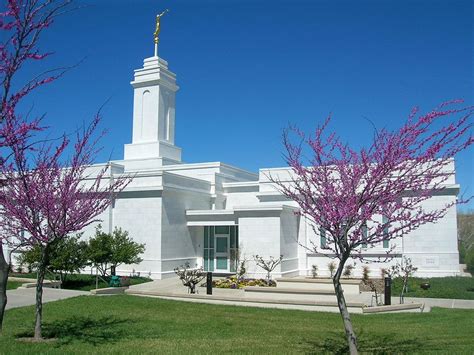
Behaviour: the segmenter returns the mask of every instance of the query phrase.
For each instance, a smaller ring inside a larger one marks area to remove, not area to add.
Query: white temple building
[[[101,217],[104,230],[111,230],[116,226],[127,230],[135,241],[147,244],[142,263],[120,267],[117,272],[121,274],[138,273],[158,279],[174,276],[174,268],[187,262],[218,274],[235,273],[237,253],[248,260],[248,276],[264,276],[264,271],[256,268],[252,257],[257,254],[265,258],[283,256],[283,261],[273,275],[289,277],[310,274],[312,266],[317,264],[320,276],[328,275],[328,257],[313,253],[304,246],[311,247],[311,240],[318,246],[322,242],[305,219],[295,215],[297,205],[280,194],[269,178],[269,174],[282,180],[289,176],[289,168],[261,169],[258,174],[219,162],[191,163],[182,162],[182,151],[175,143],[176,95],[179,88],[176,83],[176,76],[168,67],[168,62],[156,56],[144,60],[143,68],[135,70],[134,79],[131,83],[134,91],[133,126],[132,142],[124,146],[124,159],[111,163],[111,177],[127,173],[135,176],[129,186],[119,194],[111,207]],[[389,242],[396,244],[392,252],[393,262],[399,262],[402,256],[410,257],[420,276],[440,276],[459,275],[456,211],[455,205],[443,220],[436,224],[426,225],[400,240]],[[453,175],[443,196],[436,196],[429,200],[426,207],[453,201],[460,190]],[[379,246],[368,249],[365,253],[367,258],[385,257],[387,250],[393,246],[382,242]],[[375,271],[388,264],[371,264],[375,276],[380,274]],[[355,268],[355,274],[361,274],[361,265]],[[85,235],[94,233],[92,226]]]

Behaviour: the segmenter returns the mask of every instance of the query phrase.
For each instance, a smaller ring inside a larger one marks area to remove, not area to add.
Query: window
[[[320,238],[320,247],[323,249],[327,248],[326,230],[322,227],[319,228]]]
[[[214,227],[215,229],[215,234],[227,234],[228,236],[230,227],[228,226],[218,226]]]
[[[237,266],[238,260],[238,249],[239,245],[238,236],[238,226],[231,226],[230,229],[230,271],[232,272],[236,272],[237,270],[238,264]]]
[[[389,232],[388,220],[389,219],[385,216],[382,217],[382,222],[384,226],[383,233],[383,248],[388,249],[389,247],[389,242],[388,238],[389,236]]]
[[[210,226],[212,227],[205,226],[204,229],[204,270],[207,271],[214,271],[214,227]]]
[[[362,239],[363,243],[362,244],[362,248],[367,248],[367,244],[366,241],[368,237],[368,228],[366,223],[364,223],[361,228],[362,232]]]

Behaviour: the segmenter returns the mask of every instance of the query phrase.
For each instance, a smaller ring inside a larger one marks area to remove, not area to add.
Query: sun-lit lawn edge
[[[7,284],[7,290],[12,290],[16,289],[22,285],[22,282],[12,281],[8,281]]]
[[[0,338],[1,353],[125,353],[224,353],[228,352],[249,353],[343,353],[346,346],[340,314],[201,304],[124,295],[107,297],[97,297],[85,296],[44,304],[45,336],[58,339],[54,344],[35,344],[18,342],[17,338],[31,336],[33,328],[34,312],[33,307],[18,308],[7,311],[4,330],[4,336]],[[474,316],[474,310],[435,309],[430,313],[414,314],[353,315],[353,321],[360,338],[360,348],[362,352],[409,353],[420,352],[467,353],[474,347],[472,320]]]
[[[444,298],[447,299],[467,299],[474,300],[474,278],[470,277],[442,277],[438,278],[410,278],[408,284],[408,291],[404,297]],[[400,294],[402,286],[402,280],[398,278],[393,281],[392,295],[397,296]],[[427,282],[430,284],[430,288],[424,291],[420,286],[423,282]]]
[[[67,275],[66,281],[60,286],[64,289],[78,290],[85,291],[89,291],[96,288],[96,279],[95,275],[85,274],[74,274],[70,275]],[[131,285],[134,285],[152,281],[153,280],[147,277],[142,277],[134,276],[129,278]],[[9,275],[12,277],[18,277],[36,279],[36,273],[13,273]],[[105,279],[99,278],[98,288],[104,288],[109,287],[108,278]],[[47,280],[52,276],[48,275]]]

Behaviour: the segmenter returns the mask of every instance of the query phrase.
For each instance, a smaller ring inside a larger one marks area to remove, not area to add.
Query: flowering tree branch
[[[434,223],[443,218],[454,205],[469,201],[462,198],[448,202],[436,208],[425,208],[423,203],[436,195],[441,194],[454,184],[454,156],[474,143],[470,118],[474,110],[472,106],[459,108],[460,99],[442,104],[427,114],[420,114],[417,108],[413,109],[406,122],[400,129],[393,131],[382,129],[377,131],[370,146],[357,150],[342,142],[335,132],[328,132],[331,116],[309,136],[294,127],[284,131],[283,140],[286,151],[286,160],[291,170],[288,179],[270,176],[283,195],[297,203],[300,209],[298,213],[308,219],[317,235],[324,232],[327,245],[320,249],[313,243],[314,252],[324,254],[339,260],[339,264],[333,276],[333,281],[351,352],[357,352],[356,338],[352,327],[339,280],[346,261],[350,258],[364,259],[363,250],[383,242],[399,238],[428,223]],[[293,142],[294,135],[298,141]]]

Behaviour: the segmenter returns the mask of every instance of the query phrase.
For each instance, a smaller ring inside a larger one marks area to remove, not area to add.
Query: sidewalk
[[[35,296],[36,288],[23,288],[21,287],[14,290],[8,290],[7,293],[8,300],[6,308],[7,310],[13,308],[34,305],[35,303]],[[82,295],[90,295],[90,292],[82,291],[59,289],[47,288],[43,288],[43,303],[65,299]]]

